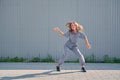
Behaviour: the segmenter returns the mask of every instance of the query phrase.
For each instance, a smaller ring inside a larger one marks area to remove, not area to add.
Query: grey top
[[[70,48],[75,47],[77,47],[77,44],[76,44],[80,38],[83,39],[84,39],[88,36],[84,35],[86,34],[80,31],[75,34],[72,34],[72,33],[68,31],[69,32],[66,32],[64,36],[70,39],[66,42],[66,44],[65,45]]]

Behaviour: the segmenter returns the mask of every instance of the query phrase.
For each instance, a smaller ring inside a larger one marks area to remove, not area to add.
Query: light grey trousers
[[[62,65],[67,57],[67,53],[68,55],[67,50],[68,49],[69,49],[79,57],[79,61],[82,66],[86,65],[85,64],[85,60],[83,55],[78,48],[79,47],[75,47],[69,48],[68,46],[64,45],[64,52],[62,56],[59,60],[58,64],[61,65]]]

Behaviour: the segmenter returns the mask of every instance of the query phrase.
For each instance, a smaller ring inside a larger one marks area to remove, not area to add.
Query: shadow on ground
[[[67,74],[80,72],[81,71],[77,71],[63,72],[57,72],[53,70],[44,72],[39,73],[29,74],[25,74],[23,75],[10,77],[6,76],[1,78],[0,80],[7,80],[20,79],[32,78],[39,77],[44,77],[49,76],[58,75]],[[54,72],[55,72],[55,73],[54,74]]]

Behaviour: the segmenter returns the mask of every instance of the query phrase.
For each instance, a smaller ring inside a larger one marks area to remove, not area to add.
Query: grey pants
[[[83,55],[78,48],[79,47],[75,47],[69,48],[68,46],[64,45],[64,52],[62,56],[59,60],[58,64],[61,65],[63,64],[67,56],[67,49],[69,49],[79,57],[79,61],[82,66],[85,65],[85,60]]]

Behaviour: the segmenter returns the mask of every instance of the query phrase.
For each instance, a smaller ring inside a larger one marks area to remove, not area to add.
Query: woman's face
[[[71,23],[71,28],[72,30],[76,30],[76,25],[73,23]]]

